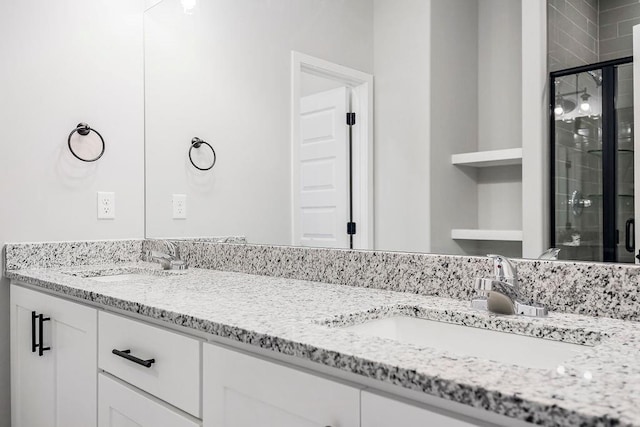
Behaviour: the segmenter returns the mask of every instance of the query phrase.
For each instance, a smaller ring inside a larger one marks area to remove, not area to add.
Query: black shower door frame
[[[551,72],[549,79],[549,107],[550,163],[550,192],[550,236],[551,248],[556,246],[556,230],[555,211],[556,207],[555,182],[555,148],[556,142],[555,111],[554,113],[556,96],[555,78],[592,71],[601,70],[602,74],[602,153],[603,187],[602,191],[603,215],[603,262],[618,262],[617,249],[619,238],[616,217],[617,177],[617,161],[618,139],[616,103],[617,83],[616,67],[623,65],[633,63],[633,56]]]

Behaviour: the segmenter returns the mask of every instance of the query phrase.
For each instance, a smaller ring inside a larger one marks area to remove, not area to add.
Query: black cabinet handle
[[[629,252],[634,252],[635,246],[635,228],[634,219],[633,218],[626,220],[625,231],[625,249]]]
[[[31,348],[32,353],[35,353],[38,346],[36,340],[36,321],[38,317],[36,313],[36,311],[32,311],[31,322],[31,336],[32,350]]]
[[[48,321],[52,320],[48,317],[44,317],[43,313],[38,315],[39,321],[39,335],[38,352],[39,356],[43,356],[44,352],[44,351],[48,351],[51,350],[51,347],[44,347],[43,340],[43,322]]]
[[[141,359],[130,354],[131,352],[129,349],[120,351],[122,350],[113,349],[112,352],[113,354],[126,359],[135,363],[143,366],[149,369],[155,361],[155,359],[151,359],[145,360]]]
[[[43,322],[52,320],[50,318],[46,317],[42,314],[36,314],[36,311],[32,311],[31,322],[31,330],[32,353],[36,352],[36,348],[38,351],[38,355],[41,357],[45,353],[43,352],[51,350],[51,347],[43,347]],[[38,337],[36,340],[36,319],[38,323],[37,330],[38,328]]]

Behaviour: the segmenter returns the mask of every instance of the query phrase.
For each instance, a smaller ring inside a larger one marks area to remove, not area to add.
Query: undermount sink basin
[[[557,370],[565,361],[591,348],[587,346],[508,333],[423,319],[409,316],[396,316],[374,320],[351,326],[344,327],[344,329],[366,336],[371,336],[389,339],[404,343],[445,351],[460,356],[474,357],[532,368],[550,369]]]

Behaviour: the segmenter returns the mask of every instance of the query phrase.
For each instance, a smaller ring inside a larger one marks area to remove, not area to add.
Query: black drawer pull
[[[32,311],[31,324],[31,336],[32,350],[31,348],[32,353],[35,353],[38,346],[36,339],[36,321],[38,317],[36,313],[36,311]]]
[[[43,347],[43,323],[52,319],[46,317],[42,314],[38,314],[34,311],[32,311],[32,317],[31,330],[32,338],[31,342],[32,346],[32,353],[38,349],[38,355],[43,357],[44,351],[50,351],[52,347]],[[38,337],[36,342],[36,319],[38,322]]]
[[[43,356],[44,351],[52,350],[51,349],[51,347],[44,347],[43,340],[43,323],[46,321],[52,320],[50,318],[46,317],[45,318],[43,314],[38,314],[39,320],[39,345],[38,343],[39,356]]]
[[[126,359],[143,366],[149,369],[155,361],[155,359],[151,359],[145,360],[138,358],[130,354],[132,350],[126,349],[128,350],[122,350],[112,349],[112,353],[118,356]]]

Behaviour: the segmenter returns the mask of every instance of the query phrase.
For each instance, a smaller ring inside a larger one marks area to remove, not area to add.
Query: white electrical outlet
[[[187,214],[186,195],[184,194],[173,194],[172,197],[173,215],[173,219],[187,219]]]
[[[115,219],[115,193],[111,192],[98,192],[97,199],[97,219]]]

